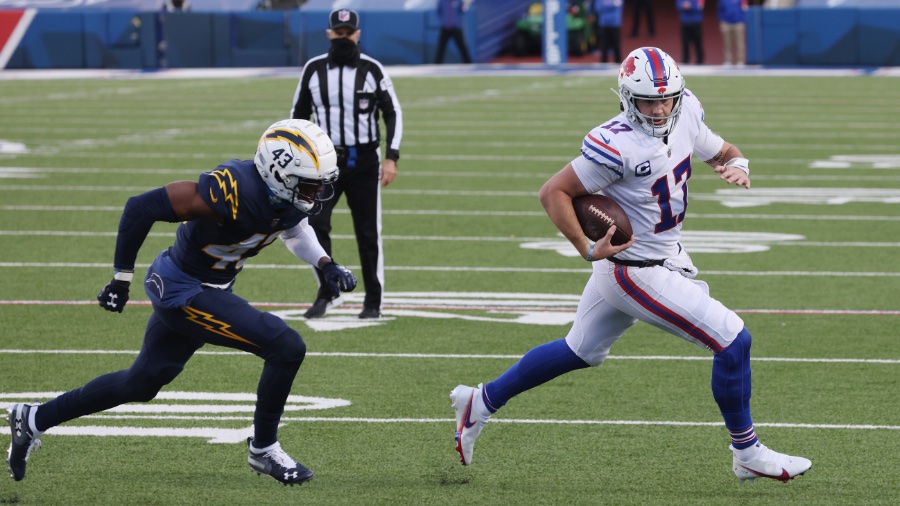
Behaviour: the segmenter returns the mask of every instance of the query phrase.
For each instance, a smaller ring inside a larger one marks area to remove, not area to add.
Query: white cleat
[[[481,397],[482,393],[482,383],[476,388],[460,385],[451,391],[450,396],[452,402],[451,406],[455,411],[457,427],[455,438],[456,442],[456,450],[460,457],[460,462],[464,465],[471,465],[473,455],[474,443],[490,418],[490,414],[478,416],[480,412],[485,412],[484,407],[480,410],[474,409],[475,403],[482,403]]]
[[[756,443],[760,451],[750,462],[745,462],[738,459],[736,450],[730,446],[733,453],[733,470],[738,479],[742,482],[748,479],[751,483],[757,478],[768,478],[786,482],[799,475],[802,475],[812,467],[811,461],[803,457],[791,456],[772,451],[760,443]]]

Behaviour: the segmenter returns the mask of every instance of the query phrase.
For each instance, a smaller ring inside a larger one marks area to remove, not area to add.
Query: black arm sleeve
[[[114,261],[115,270],[133,271],[135,262],[138,252],[154,223],[158,221],[175,222],[180,221],[176,215],[165,188],[161,187],[130,198],[126,204],[119,225]]]
[[[304,69],[295,94],[293,106],[291,112],[291,119],[299,119],[310,120],[312,113],[312,95],[309,86],[309,82],[314,71],[308,64]]]
[[[400,109],[392,84],[383,72],[380,66],[376,66],[373,70],[379,83],[379,88],[377,92],[377,96],[379,105],[386,129],[386,151],[385,158],[396,161],[400,158],[399,147],[399,142],[394,143],[398,133],[398,127],[402,131],[402,116],[398,113]],[[386,81],[389,87],[382,87]]]
[[[379,93],[379,103],[384,104],[382,108],[382,115],[386,129],[386,151],[385,158],[390,159],[395,161],[399,160],[399,150],[391,148],[396,131],[397,125],[397,115],[394,107],[393,98],[388,91],[382,90]]]

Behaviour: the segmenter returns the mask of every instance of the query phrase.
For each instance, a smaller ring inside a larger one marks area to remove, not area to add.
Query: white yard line
[[[548,268],[502,267],[432,266],[387,266],[384,270],[391,271],[408,272],[412,271],[425,272],[450,272],[489,273],[538,273],[557,274],[588,273],[592,272],[590,268]],[[807,271],[734,271],[704,270],[702,275],[707,276],[722,275],[726,276],[799,277],[846,277],[889,278],[900,277],[900,272]],[[35,262],[0,262],[0,268],[21,268],[26,267],[49,268],[97,268],[110,269],[110,263]],[[306,270],[310,269],[309,265],[297,263],[295,264],[253,264],[245,265],[244,269]],[[150,264],[136,264],[137,268],[146,269]],[[359,266],[347,265],[350,269],[359,269]],[[341,239],[333,235],[333,239]],[[0,301],[0,305],[7,302]]]
[[[491,419],[491,423],[520,424],[577,425],[685,426],[690,427],[724,427],[723,422],[660,421],[654,420],[570,420],[548,419],[508,419],[496,417]],[[431,423],[454,424],[456,419],[448,418],[372,418],[350,417],[294,417],[286,416],[281,418],[281,422],[315,422],[338,423]],[[768,427],[814,429],[875,430],[900,430],[900,426],[887,425],[820,424],[776,423],[764,423],[754,422],[754,427]],[[252,421],[251,417],[230,416],[214,417],[209,416],[151,415],[131,415],[127,416],[98,414],[82,417],[88,419],[135,419],[180,420]]]
[[[721,213],[690,213],[686,216],[693,219],[746,219],[815,221],[900,221],[900,216],[870,215],[819,215],[797,214],[757,214],[737,213],[733,214]],[[467,216],[512,216],[545,218],[547,214],[543,211],[498,211],[449,209],[451,210],[389,209],[381,212],[387,215],[414,215]],[[121,213],[124,206],[83,206],[69,205],[63,206],[41,205],[0,205],[0,211],[27,212],[112,212]],[[0,235],[11,234],[25,235],[29,233],[45,234],[49,231],[6,231],[0,230]],[[336,214],[350,214],[349,209],[334,209]],[[51,235],[58,232],[50,231]]]
[[[306,356],[356,358],[401,358],[424,359],[485,359],[518,360],[522,355],[476,354],[439,354],[405,353],[368,353],[346,352],[308,352]],[[753,357],[753,362],[785,362],[841,364],[846,363],[899,365],[900,360],[890,359],[811,358],[765,357]],[[19,355],[43,354],[56,355],[137,355],[139,350],[42,350],[20,349],[0,349],[0,355],[8,354]],[[608,360],[634,360],[673,361],[710,361],[712,356],[621,356],[609,355]],[[253,356],[241,351],[207,351],[201,350],[194,353],[198,355],[214,355]]]

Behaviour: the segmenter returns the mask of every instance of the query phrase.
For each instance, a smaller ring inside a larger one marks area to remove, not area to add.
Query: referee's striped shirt
[[[379,62],[362,53],[354,66],[349,65],[337,66],[329,62],[327,53],[308,61],[304,67],[294,97],[291,119],[308,119],[314,114],[313,121],[327,132],[336,146],[377,146],[380,141],[379,116],[383,117],[386,129],[386,158],[395,160],[399,159],[399,150],[402,134],[402,112],[391,81]]]

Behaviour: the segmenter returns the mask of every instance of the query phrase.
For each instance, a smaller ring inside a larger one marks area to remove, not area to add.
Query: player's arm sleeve
[[[400,145],[402,137],[403,129],[402,109],[398,100],[390,77],[385,73],[383,67],[376,62],[375,71],[375,77],[379,80],[378,93],[378,101],[385,124],[386,130],[386,151],[385,158],[397,161],[400,156]]]
[[[292,108],[290,114],[291,119],[300,119],[309,120],[312,114],[312,94],[309,86],[309,82],[314,72],[314,71],[308,62],[304,67],[294,95]]]
[[[114,260],[114,268],[118,271],[134,272],[135,260],[140,249],[154,223],[158,221],[171,222],[176,222],[180,221],[171,203],[165,187],[161,187],[128,199],[119,223]]]
[[[711,159],[717,155],[724,145],[724,139],[716,134],[701,122],[700,125],[700,131],[695,142],[693,153],[700,159],[705,161]]]
[[[308,224],[308,218],[304,218],[298,225],[280,234],[280,238],[291,252],[300,259],[314,266],[318,266],[319,260],[323,257],[329,257],[320,244],[313,229]]]
[[[690,116],[692,121],[696,121],[699,125],[699,130],[695,142],[693,152],[697,157],[704,161],[712,159],[722,148],[724,144],[724,139],[712,131],[704,122],[705,116],[700,100],[687,89],[684,96],[685,101],[683,105],[686,114]]]
[[[571,164],[576,174],[588,192],[593,193],[599,191],[624,177],[624,164],[623,159],[611,140],[605,143],[603,138],[592,130],[584,139],[580,156],[572,160]]]

